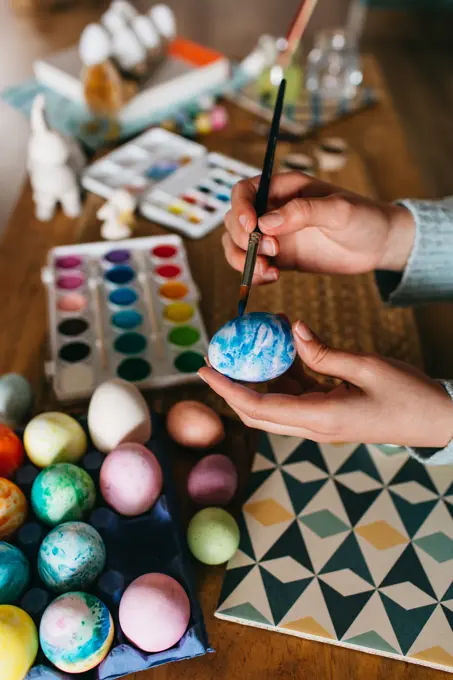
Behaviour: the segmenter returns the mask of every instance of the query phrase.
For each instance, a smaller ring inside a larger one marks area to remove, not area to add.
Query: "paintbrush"
[[[285,38],[280,39],[278,44],[279,52],[275,63],[271,69],[270,76],[270,80],[273,85],[278,86],[284,75],[284,71],[289,65],[300,43],[303,34],[314,10],[317,4],[318,0],[303,0]]]
[[[278,140],[280,120],[282,112],[286,84],[286,80],[282,79],[280,83],[272,120],[262,172],[256,197],[255,208],[257,219],[266,213],[267,207],[270,184],[272,174],[276,145]],[[240,291],[240,296],[238,306],[239,317],[243,315],[247,303],[254,272],[258,250],[262,234],[257,223],[254,231],[250,234]]]

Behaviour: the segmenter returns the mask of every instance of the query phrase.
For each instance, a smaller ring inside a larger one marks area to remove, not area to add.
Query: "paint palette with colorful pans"
[[[152,186],[180,170],[195,159],[207,153],[205,147],[161,128],[153,128],[126,144],[105,156],[88,167],[82,177],[82,184],[88,190],[105,198],[110,198],[114,191],[120,188],[124,188],[136,194],[141,194]]]
[[[88,167],[82,178],[84,188],[108,199],[116,189],[124,188],[138,196],[139,211],[147,218],[181,232],[190,238],[200,238],[220,225],[230,206],[231,190],[235,183],[243,178],[260,174],[260,170],[244,164],[221,154],[207,152],[205,147],[160,128],[154,128],[114,151]]]
[[[192,238],[200,238],[220,225],[230,207],[231,192],[234,185],[243,178],[252,177],[261,173],[257,169],[218,153],[209,153],[195,160],[180,171],[156,185],[146,192],[142,199],[140,209],[145,217],[173,228]]]
[[[128,240],[116,245],[107,242],[57,247],[50,251],[42,277],[48,291],[51,358],[47,366],[47,373],[52,379],[57,399],[67,400],[88,397],[100,383],[109,378],[119,377],[134,383],[140,388],[164,387],[198,380],[197,371],[204,363],[208,340],[198,306],[199,294],[191,275],[183,242],[179,236],[170,235]]]

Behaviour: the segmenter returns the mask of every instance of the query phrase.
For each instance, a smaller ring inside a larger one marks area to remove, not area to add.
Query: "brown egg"
[[[182,446],[193,448],[205,449],[216,445],[224,439],[225,434],[223,424],[220,418],[213,409],[202,403],[194,401],[183,401],[176,404],[170,409],[167,419],[167,430],[172,439]]]

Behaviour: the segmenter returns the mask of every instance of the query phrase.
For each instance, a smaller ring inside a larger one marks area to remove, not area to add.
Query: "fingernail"
[[[266,280],[270,281],[274,281],[278,279],[279,275],[278,272],[270,270],[268,270],[263,276]]]
[[[261,226],[269,229],[273,229],[278,227],[282,225],[284,221],[283,216],[279,212],[275,211],[268,214],[260,218],[259,222]]]
[[[308,342],[312,340],[313,340],[313,335],[311,331],[307,325],[299,321],[298,321],[295,327],[295,331],[296,333],[303,341]]]
[[[247,230],[248,218],[246,215],[240,215],[239,220],[240,223],[243,228]]]
[[[277,253],[277,249],[276,245],[274,241],[270,239],[263,239],[262,244],[262,253],[269,256],[275,256]]]
[[[207,382],[203,375],[202,376],[200,372],[197,373],[197,374],[206,384]]]

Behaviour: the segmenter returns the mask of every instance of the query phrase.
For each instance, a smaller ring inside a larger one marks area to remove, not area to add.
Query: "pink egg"
[[[154,504],[161,493],[163,482],[162,472],[159,463],[153,453],[143,445],[132,443],[119,446],[107,455],[100,472],[100,487],[102,495],[106,502],[116,510],[119,514],[127,516],[137,516],[149,510]]]
[[[231,460],[227,456],[220,454],[213,454],[207,456],[199,461],[193,468],[190,473],[188,479],[188,492],[193,501],[201,505],[207,505],[224,506],[228,504],[234,495],[236,491],[238,483],[237,471]]]
[[[157,573],[150,573],[142,576],[133,581],[125,591],[120,601],[119,614],[119,621],[123,632],[129,640],[142,650],[148,652],[157,652],[165,650],[176,644],[184,634],[187,629],[190,617],[190,603],[186,592],[178,582],[165,574]]]

